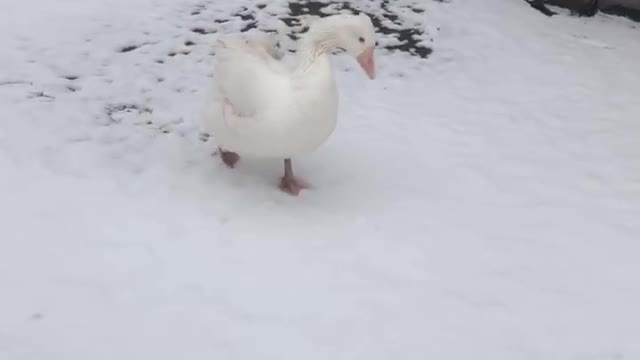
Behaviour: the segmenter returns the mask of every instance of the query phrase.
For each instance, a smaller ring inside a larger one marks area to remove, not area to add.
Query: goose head
[[[301,53],[303,59],[308,59],[309,54],[314,54],[329,53],[338,49],[345,51],[356,59],[370,79],[374,79],[376,74],[374,56],[375,42],[375,30],[370,17],[363,13],[358,15],[344,14],[334,15],[317,19],[313,21],[306,21],[309,26],[309,30],[303,39],[301,46],[302,50]]]
[[[369,16],[361,12],[359,15],[341,15],[340,25],[335,33],[335,46],[342,49],[355,58],[370,79],[374,79],[376,74],[374,52],[376,43],[375,36],[375,29]]]

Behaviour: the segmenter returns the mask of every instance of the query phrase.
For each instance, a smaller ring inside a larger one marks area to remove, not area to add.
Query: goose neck
[[[317,26],[311,28],[303,38],[298,51],[299,55],[299,60],[298,71],[304,71],[312,65],[315,59],[332,51],[337,47],[337,37],[334,27],[329,24],[317,24]]]

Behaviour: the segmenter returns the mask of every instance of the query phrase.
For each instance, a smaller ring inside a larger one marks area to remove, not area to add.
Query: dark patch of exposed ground
[[[552,16],[557,14],[557,13],[549,9],[545,4],[543,0],[526,0],[529,4],[530,6],[543,14],[547,16]]]
[[[603,4],[597,0],[525,0],[535,9],[548,16],[551,16],[557,13],[548,8],[548,6],[554,6],[569,9],[574,16],[593,16],[600,12],[607,14],[625,17],[635,21],[640,22],[640,9],[634,8],[620,4]]]
[[[401,20],[400,15],[396,13],[390,8],[391,0],[383,0],[380,4],[379,11],[367,12],[357,9],[350,1],[341,1],[325,2],[314,0],[303,0],[299,1],[289,1],[288,6],[289,13],[279,18],[292,29],[285,35],[296,41],[307,29],[295,30],[300,24],[300,17],[309,15],[323,17],[340,12],[349,12],[355,14],[364,12],[371,17],[375,28],[378,33],[398,39],[398,44],[381,46],[386,50],[404,52],[422,58],[427,58],[433,50],[421,42],[425,32],[423,28],[407,25]],[[243,21],[242,32],[260,27],[256,18],[256,13],[267,6],[263,3],[259,3],[253,8],[243,6],[228,16],[237,18]],[[216,33],[215,29],[200,27],[191,28],[191,32],[202,35]],[[206,9],[206,5],[199,5],[190,13],[195,16],[202,14]],[[416,14],[423,14],[425,10],[418,7],[406,7]],[[218,24],[228,22],[229,19],[220,18],[212,20]],[[443,0],[433,0],[431,1],[448,2]],[[393,24],[388,26],[384,23]]]

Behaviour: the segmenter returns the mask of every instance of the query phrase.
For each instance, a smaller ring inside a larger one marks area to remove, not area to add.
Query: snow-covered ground
[[[296,199],[277,189],[282,163],[245,159],[232,171],[211,155],[216,143],[202,132],[201,119],[211,81],[211,44],[219,33],[238,31],[255,20],[260,28],[287,31],[275,18],[286,17],[286,1],[264,1],[267,7],[249,17],[260,2],[183,0],[25,0],[2,2],[0,74],[0,360],[261,359],[383,359],[592,360],[640,358],[640,77],[640,28],[628,20],[601,15],[588,19],[565,16],[544,17],[520,0],[391,1],[384,4],[408,26],[423,30],[422,44],[434,50],[427,59],[401,52],[378,51],[378,78],[371,82],[346,54],[334,57],[341,99],[339,127],[329,141],[310,157],[296,159],[296,171],[315,185]],[[380,12],[380,1],[359,0],[352,7]],[[380,35],[381,46],[395,46],[393,35]],[[285,36],[284,48],[296,45]]]

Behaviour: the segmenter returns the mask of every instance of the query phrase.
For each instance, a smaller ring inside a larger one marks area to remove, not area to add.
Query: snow
[[[296,199],[276,189],[282,163],[245,159],[232,171],[211,156],[216,143],[202,134],[201,116],[211,82],[211,45],[217,32],[237,32],[250,21],[231,16],[255,1],[217,2],[154,0],[28,0],[4,3],[0,26],[3,49],[0,67],[0,360],[200,359],[640,359],[639,271],[640,205],[639,88],[640,29],[632,21],[604,15],[589,19],[566,16],[544,17],[522,1],[497,0],[416,1],[423,13],[405,10],[411,0],[392,3],[404,22],[424,28],[421,41],[435,50],[426,60],[403,52],[378,51],[378,78],[371,82],[346,54],[333,57],[341,98],[339,127],[329,141],[311,156],[295,160],[296,172],[315,185]],[[276,17],[285,16],[286,1],[273,1],[258,16],[261,28],[287,29]],[[353,6],[373,10],[381,3],[360,0]],[[393,36],[381,34],[380,45],[394,44]],[[296,46],[284,36],[283,48]]]

